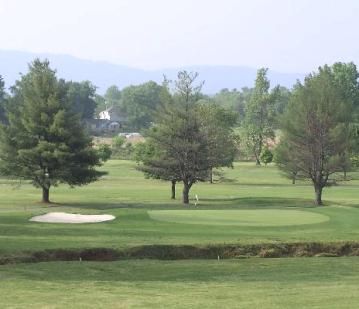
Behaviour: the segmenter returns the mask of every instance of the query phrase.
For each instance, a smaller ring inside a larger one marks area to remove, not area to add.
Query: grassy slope
[[[105,263],[83,262],[68,262],[10,265],[0,267],[0,302],[2,308],[356,308],[359,301],[358,285],[359,277],[359,258],[302,258],[280,259],[253,259],[230,261],[177,261],[173,262],[140,260]]]
[[[85,187],[73,189],[63,186],[52,190],[52,199],[60,204],[55,207],[51,207],[50,211],[66,211],[86,213],[110,213],[119,217],[113,222],[108,223],[77,225],[32,223],[27,221],[32,215],[48,212],[50,208],[33,202],[39,199],[41,193],[27,184],[20,187],[10,186],[7,181],[3,180],[0,192],[0,252],[7,252],[23,250],[39,250],[47,248],[94,247],[111,247],[122,248],[145,244],[193,244],[238,243],[286,242],[301,241],[359,241],[359,211],[357,202],[359,198],[359,182],[355,180],[325,190],[324,198],[328,206],[318,208],[312,206],[312,188],[308,184],[302,183],[294,186],[279,174],[276,168],[272,166],[258,168],[251,163],[236,164],[235,169],[226,171],[227,180],[217,184],[196,184],[192,190],[192,196],[198,193],[200,200],[198,209],[289,209],[304,210],[326,215],[330,217],[330,221],[307,225],[268,227],[234,226],[213,226],[174,223],[152,220],[147,213],[147,209],[184,209],[179,201],[169,201],[169,183],[144,179],[142,175],[134,169],[133,163],[124,161],[111,161],[102,168],[111,171],[109,175],[101,181]]]

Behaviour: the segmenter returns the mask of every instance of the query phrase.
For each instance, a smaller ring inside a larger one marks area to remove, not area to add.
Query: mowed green
[[[255,210],[158,210],[148,211],[151,218],[155,220],[187,224],[217,225],[252,226],[284,226],[308,224],[312,224],[324,222],[330,220],[328,216],[308,211],[287,210],[271,209],[257,209]]]
[[[112,262],[57,262],[0,266],[0,308],[209,308],[357,308],[359,301],[359,258],[344,258],[306,258],[260,259],[256,258],[241,260],[201,260],[167,261],[139,260]]]

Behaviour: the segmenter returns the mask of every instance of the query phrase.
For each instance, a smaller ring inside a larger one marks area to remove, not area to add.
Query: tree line
[[[331,66],[325,65],[307,76],[303,82],[297,82],[291,90],[279,86],[271,87],[265,68],[258,69],[254,88],[223,90],[211,97],[203,94],[201,90],[203,83],[196,72],[179,72],[176,80],[172,81],[165,78],[161,86],[152,81],[141,85],[126,87],[120,91],[116,86],[111,86],[103,97],[96,94],[96,88],[89,82],[69,82],[58,78],[47,61],[35,60],[29,67],[29,72],[21,77],[11,89],[9,94],[5,92],[2,78],[0,78],[0,171],[3,175],[32,180],[34,185],[43,188],[43,202],[49,201],[49,187],[62,183],[81,185],[97,180],[101,175],[95,168],[101,164],[101,157],[108,156],[108,149],[97,150],[92,147],[91,138],[84,125],[85,120],[93,117],[96,111],[111,106],[121,106],[129,116],[129,127],[141,131],[146,137],[146,142],[136,146],[134,155],[139,169],[145,173],[146,177],[167,180],[171,185],[171,196],[175,199],[176,185],[179,181],[183,184],[182,201],[189,204],[189,191],[197,181],[212,181],[214,171],[222,167],[231,167],[238,154],[254,160],[259,165],[274,160],[283,173],[295,183],[297,179],[308,179],[313,183],[316,204],[322,204],[322,189],[334,183],[332,175],[342,171],[345,175],[357,164],[358,116],[359,90],[357,69],[354,63],[336,63]]]

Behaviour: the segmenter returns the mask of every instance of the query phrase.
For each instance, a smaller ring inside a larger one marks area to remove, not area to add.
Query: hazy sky
[[[353,61],[359,64],[359,0],[186,0],[15,0],[0,0],[0,49],[63,54],[68,54],[87,59],[107,61],[120,64],[144,68],[180,67],[186,65],[241,65],[253,67],[265,66],[283,72],[308,72],[325,63],[332,63],[336,61]]]

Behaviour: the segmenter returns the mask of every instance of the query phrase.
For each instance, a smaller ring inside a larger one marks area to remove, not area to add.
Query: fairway
[[[281,226],[298,225],[319,223],[328,221],[330,219],[328,216],[308,211],[288,210],[268,209],[258,209],[256,210],[158,210],[148,211],[151,218],[155,220],[187,224],[220,225],[251,226]]]

